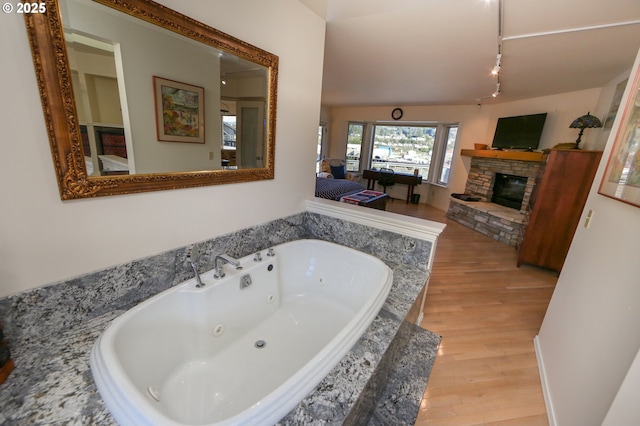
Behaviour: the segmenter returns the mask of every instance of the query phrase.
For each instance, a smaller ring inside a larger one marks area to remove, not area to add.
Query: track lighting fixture
[[[501,66],[501,53],[498,53],[497,56],[496,63],[494,67],[491,72],[491,73],[493,76],[497,76],[499,74]]]
[[[497,97],[500,93],[500,82],[497,82],[496,86],[496,90],[492,95],[493,98]]]
[[[501,93],[500,82],[500,76],[502,55],[503,29],[503,4],[504,0],[498,0],[498,39],[497,52],[495,65],[491,71],[491,75],[497,79],[496,84],[496,89],[490,96],[486,96],[476,99],[477,104],[480,106],[483,99],[494,98],[498,97]]]

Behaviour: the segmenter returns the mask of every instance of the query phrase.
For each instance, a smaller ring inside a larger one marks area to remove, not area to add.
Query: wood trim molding
[[[544,154],[543,152],[534,152],[512,151],[488,150],[481,150],[461,149],[461,155],[471,157],[493,158],[509,160],[531,161],[536,162],[541,162]]]

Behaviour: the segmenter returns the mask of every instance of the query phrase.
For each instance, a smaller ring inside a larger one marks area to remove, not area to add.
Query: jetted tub
[[[205,287],[197,288],[194,278],[149,299],[115,319],[96,341],[90,356],[91,370],[101,396],[115,419],[122,425],[188,425],[273,424],[287,414],[328,374],[371,324],[387,297],[392,283],[392,271],[379,259],[352,249],[320,240],[298,240],[274,247],[274,257],[263,251],[257,262],[252,255],[241,259],[241,271],[226,263],[224,279],[215,279],[212,271],[200,274]]]

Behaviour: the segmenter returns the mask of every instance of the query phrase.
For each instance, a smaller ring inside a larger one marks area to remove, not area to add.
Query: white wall
[[[640,408],[638,405],[638,395],[640,395],[640,351],[636,357],[623,382],[602,424],[604,426],[636,425],[640,425]]]
[[[348,125],[349,121],[362,122],[392,122],[397,124],[435,121],[460,123],[458,144],[454,156],[449,186],[445,188],[432,185],[422,185],[416,188],[416,193],[421,194],[421,201],[446,211],[449,205],[450,194],[464,191],[466,181],[470,165],[470,158],[460,156],[460,149],[473,149],[475,142],[491,145],[496,124],[499,117],[531,114],[544,112],[548,113],[539,149],[549,148],[559,143],[573,142],[577,139],[578,130],[569,128],[570,123],[576,118],[587,113],[589,109],[595,111],[601,89],[592,89],[582,91],[566,93],[518,101],[477,106],[403,106],[404,115],[400,121],[393,121],[390,116],[393,107],[334,107],[322,112],[330,115],[330,145],[328,156],[341,158],[345,156]],[[586,129],[580,147],[587,149],[593,148],[602,129]],[[406,198],[406,186],[398,185],[387,190],[391,196],[402,199]]]
[[[638,395],[633,391],[640,387],[637,360],[640,343],[640,265],[638,261],[638,242],[640,238],[640,208],[596,194],[620,119],[620,112],[615,121],[578,228],[539,333],[537,340],[538,355],[541,360],[540,366],[546,381],[545,392],[553,422],[558,425],[601,425],[611,407],[611,414],[606,424],[636,424],[639,416]],[[601,97],[597,111],[607,111],[612,99]],[[585,214],[592,209],[594,213],[589,229],[583,226]],[[618,79],[602,90],[611,94]],[[635,422],[616,422],[616,420],[634,418]],[[633,69],[638,68],[639,56]]]
[[[163,4],[277,55],[280,59],[276,139],[275,180],[62,202],[59,197],[24,21],[19,14],[3,14],[0,29],[0,50],[5,64],[0,71],[3,85],[3,101],[0,106],[1,146],[4,153],[0,177],[0,297],[97,270],[133,259],[139,258],[303,211],[303,200],[313,196],[314,186],[313,174],[320,100],[324,37],[324,21],[297,1],[275,0],[260,2],[245,0],[190,1],[160,0]]]

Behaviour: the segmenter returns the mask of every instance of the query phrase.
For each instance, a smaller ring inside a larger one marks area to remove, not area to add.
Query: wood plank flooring
[[[548,425],[532,338],[537,334],[557,280],[557,274],[531,267],[516,268],[517,253],[514,248],[498,242],[447,219],[444,212],[423,204],[406,204],[399,199],[387,203],[387,211],[448,223],[447,227],[440,237],[427,293],[424,319],[421,326],[439,334],[443,337],[415,425],[496,425],[504,426],[527,425]]]

